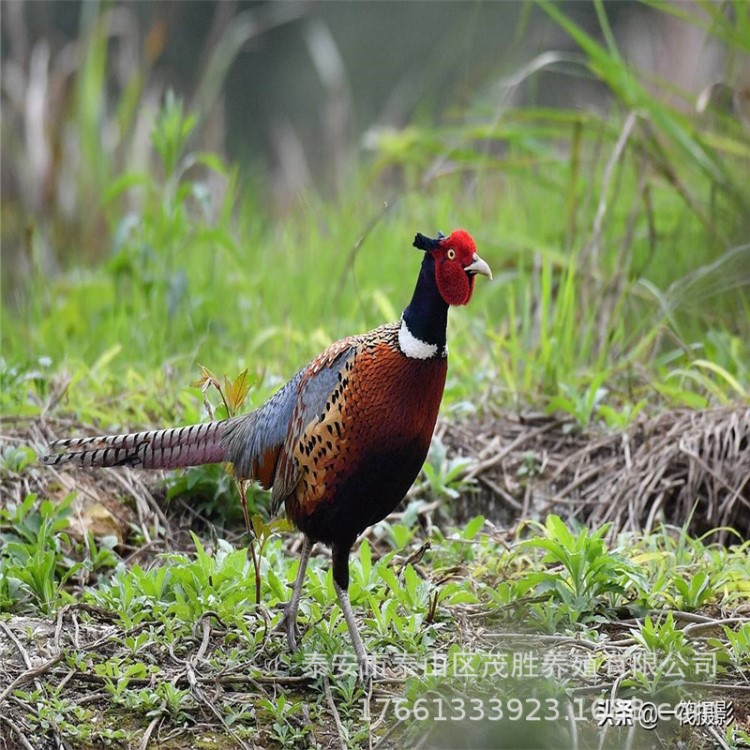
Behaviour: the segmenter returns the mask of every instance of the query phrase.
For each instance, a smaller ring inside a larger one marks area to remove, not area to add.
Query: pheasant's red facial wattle
[[[450,305],[464,305],[468,303],[473,292],[474,278],[467,275],[460,263],[457,260],[444,256],[436,259],[436,282],[442,298]]]
[[[464,230],[460,229],[453,232],[449,236],[440,240],[438,249],[431,252],[435,260],[436,281],[441,297],[450,305],[465,305],[470,301],[474,288],[476,274],[481,273],[492,277],[488,265],[477,256],[475,242],[469,233]]]

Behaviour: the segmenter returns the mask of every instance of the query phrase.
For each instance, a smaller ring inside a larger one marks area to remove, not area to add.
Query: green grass
[[[640,274],[636,241],[624,268],[614,267],[627,217],[610,218],[600,268],[579,268],[581,248],[564,253],[560,237],[546,236],[544,221],[562,213],[566,165],[555,167],[562,180],[550,193],[531,182],[514,201],[501,197],[500,215],[493,215],[460,194],[455,184],[440,184],[427,199],[406,194],[392,213],[377,224],[350,263],[355,245],[374,210],[369,193],[358,189],[352,202],[325,205],[314,199],[282,228],[242,233],[227,209],[207,218],[196,212],[192,199],[202,183],[189,180],[171,195],[155,199],[164,187],[155,181],[145,188],[151,209],[125,228],[113,224],[113,255],[96,269],[76,270],[52,280],[42,275],[29,279],[22,310],[6,311],[3,329],[3,412],[36,413],[63,372],[71,378],[66,394],[66,406],[86,422],[107,419],[97,404],[116,398],[125,407],[116,411],[115,421],[134,425],[196,418],[196,396],[186,391],[201,362],[220,374],[248,369],[253,386],[249,405],[259,403],[302,364],[335,338],[396,318],[409,297],[419,261],[409,242],[415,230],[469,226],[497,275],[493,282],[479,286],[469,308],[451,311],[451,369],[446,404],[476,405],[485,398],[508,407],[543,402],[572,413],[583,423],[598,417],[617,424],[619,414],[636,415],[633,406],[655,408],[665,404],[700,406],[748,397],[748,339],[742,335],[742,292],[711,297],[696,312],[675,310],[665,269],[697,273],[702,266],[694,247],[710,243],[699,221],[668,206],[673,197],[665,187],[651,198],[661,222],[694,225],[682,257],[665,246],[650,278]],[[636,179],[624,169],[623,181]],[[722,316],[719,302],[731,308]]]
[[[446,405],[470,406],[488,398],[504,407],[541,404],[572,413],[582,424],[597,419],[621,427],[643,408],[656,409],[666,404],[700,407],[748,397],[750,373],[747,222],[747,147],[737,120],[730,117],[701,118],[663,104],[659,93],[675,93],[666,82],[652,82],[649,90],[611,45],[603,47],[562,16],[555,5],[543,5],[580,43],[590,68],[613,93],[616,103],[607,118],[588,112],[526,108],[487,118],[479,102],[456,122],[437,127],[415,124],[402,133],[381,136],[375,160],[338,200],[308,195],[283,223],[271,222],[239,173],[216,156],[189,150],[196,118],[170,97],[155,120],[149,167],[133,170],[110,163],[96,171],[97,193],[80,218],[106,225],[106,240],[95,265],[52,276],[40,263],[21,281],[24,291],[3,302],[3,412],[36,413],[62,376],[70,378],[64,403],[84,421],[140,424],[197,418],[195,399],[187,389],[201,363],[222,374],[248,369],[253,386],[249,406],[258,403],[331,340],[395,318],[408,300],[419,260],[410,245],[414,232],[469,227],[497,276],[491,284],[479,284],[470,307],[451,312],[451,370]],[[58,237],[40,216],[30,225],[31,249]],[[53,248],[62,261],[80,256],[76,248],[61,243]],[[380,178],[385,169],[402,171],[400,185]],[[115,411],[99,406],[116,398],[126,407]],[[88,123],[97,110],[86,106],[77,115]],[[106,159],[98,152],[88,155],[92,165]],[[435,162],[448,167],[434,177]]]
[[[390,710],[405,713],[408,737],[428,728],[439,696],[481,696],[495,684],[490,676],[481,677],[484,663],[508,657],[505,699],[525,701],[532,695],[563,701],[567,689],[586,686],[606,695],[617,678],[621,695],[676,702],[694,698],[697,685],[713,681],[727,687],[741,683],[750,660],[747,624],[724,614],[749,598],[750,562],[746,544],[727,547],[690,537],[685,530],[662,528],[644,537],[624,534],[613,547],[603,542],[604,530],[573,529],[552,515],[544,527],[501,547],[479,517],[462,528],[433,532],[430,548],[419,561],[413,556],[423,539],[414,525],[391,552],[364,540],[352,558],[350,594],[366,641],[381,666],[403,681],[403,693],[392,695]],[[325,722],[321,677],[329,678],[346,736],[356,745],[387,730],[361,718],[364,694],[352,673],[347,629],[336,605],[330,569],[315,557],[307,574],[300,615],[303,634],[298,654],[288,654],[283,634],[269,635],[296,574],[296,559],[285,555],[278,533],[267,538],[257,570],[245,551],[219,539],[210,552],[195,538],[196,554],[163,554],[149,567],[118,565],[113,575],[96,550],[73,549],[60,521],[65,512],[30,498],[22,507],[0,511],[0,524],[13,520],[20,533],[0,554],[0,606],[7,612],[67,617],[83,604],[76,618],[89,629],[108,623],[95,649],[65,645],[61,662],[49,666],[35,684],[18,686],[17,699],[35,706],[30,722],[85,747],[131,740],[156,716],[169,726],[190,725],[203,710],[201,690],[191,689],[190,679],[224,686],[218,725],[228,738],[238,735],[290,748],[300,741],[299,702],[294,693],[308,684],[307,710]],[[540,673],[529,683],[518,679],[513,653],[527,653],[565,673],[562,681]],[[307,681],[278,686],[274,699],[257,696],[253,710],[241,709],[243,685],[272,683],[286,675],[307,677]],[[74,699],[77,684],[97,684],[108,698],[84,708]],[[577,659],[564,651],[577,642],[586,661],[586,674],[573,675],[569,666]],[[84,566],[94,575],[86,584],[70,576]],[[728,740],[740,747],[740,726]],[[101,726],[103,706],[111,719]],[[40,552],[51,552],[51,563],[42,559]],[[449,664],[443,677],[436,665]],[[51,588],[32,582],[50,580]]]

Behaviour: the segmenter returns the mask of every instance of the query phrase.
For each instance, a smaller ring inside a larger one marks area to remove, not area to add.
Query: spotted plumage
[[[349,348],[327,367],[337,376],[321,410],[294,421],[283,452],[281,481],[274,488],[274,500],[285,503],[287,513],[297,526],[313,539],[332,544],[339,538],[355,538],[360,532],[392,511],[405,494],[424,461],[436,421],[448,364],[444,358],[431,362],[406,357],[398,347],[399,324],[390,324],[349,340]]]
[[[446,327],[448,306],[466,304],[472,296],[476,273],[492,277],[488,266],[476,253],[473,238],[461,229],[446,237],[440,235],[435,241],[418,234],[413,244],[425,253],[412,299],[399,322],[383,325],[367,333],[338,340],[304,367],[264,405],[245,416],[224,421],[134,434],[62,440],[52,444],[53,452],[42,460],[49,465],[72,463],[82,466],[137,466],[145,468],[171,468],[217,462],[230,462],[237,477],[257,480],[272,491],[273,508],[283,505],[289,518],[306,535],[299,572],[284,619],[290,647],[295,649],[295,619],[307,561],[313,544],[319,541],[332,547],[334,583],[360,664],[364,667],[367,659],[347,596],[349,551],[358,534],[385,517],[399,504],[422,467],[434,431],[447,373]]]

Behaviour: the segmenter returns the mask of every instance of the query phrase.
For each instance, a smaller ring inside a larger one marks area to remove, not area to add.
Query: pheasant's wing
[[[337,341],[307,365],[297,376],[296,398],[283,445],[278,457],[278,464],[273,484],[272,504],[275,510],[293,492],[301,477],[299,461],[295,455],[299,450],[304,452],[305,447],[298,445],[310,423],[314,421],[321,421],[325,420],[327,405],[330,409],[331,401],[342,388],[345,377],[343,373],[356,353],[358,343],[361,337],[349,337]]]
[[[222,438],[227,458],[233,464],[233,473],[239,478],[248,478],[257,479],[267,490],[272,485],[280,451],[285,441],[295,404],[298,386],[303,372],[299,372],[270,399],[265,404],[249,414],[234,418],[227,422]]]
[[[278,498],[286,496],[286,487],[292,487],[296,484],[293,463],[286,460],[308,422],[323,408],[328,397],[338,381],[337,375],[351,347],[351,339],[343,339],[333,344],[298,373],[265,404],[250,414],[228,421],[221,440],[226,448],[227,459],[233,464],[236,477],[257,479],[266,488],[273,486],[274,509],[278,507]]]

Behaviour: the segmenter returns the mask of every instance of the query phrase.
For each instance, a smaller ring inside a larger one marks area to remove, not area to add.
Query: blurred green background
[[[249,368],[258,400],[332,339],[395,317],[408,299],[417,265],[408,247],[413,233],[468,227],[497,274],[478,292],[470,308],[451,315],[452,369],[448,406],[470,412],[490,403],[563,409],[583,423],[627,424],[641,409],[675,405],[698,407],[748,398],[750,176],[748,166],[750,24],[745,3],[691,3],[637,2],[219,2],[5,2],[2,15],[2,366],[5,410],[34,412],[52,403],[60,391],[80,419],[135,422],[197,417],[199,400],[182,392],[200,362],[222,373]],[[129,415],[118,415],[111,402],[116,393],[133,406]]]
[[[4,246],[12,261],[3,278],[13,276],[23,227],[49,218],[52,211],[69,224],[82,223],[81,204],[90,207],[106,171],[143,166],[150,157],[149,131],[166,91],[174,90],[197,120],[189,145],[219,153],[235,164],[274,216],[285,215],[303,191],[313,188],[329,196],[346,189],[361,168],[371,163],[379,129],[402,128],[410,122],[446,123],[473,109],[475,115],[498,113],[509,104],[588,106],[604,111],[610,104],[605,88],[582,70],[575,70],[571,42],[539,8],[524,2],[134,2],[88,3],[66,0],[58,2],[6,2],[2,25],[4,119],[3,162]],[[636,54],[675,30],[649,27],[655,12],[636,2],[609,3],[612,26],[623,34]],[[718,72],[712,49],[702,52],[707,67],[690,67],[689,83],[696,92]],[[552,47],[561,59],[542,60],[539,73],[511,88],[507,79]],[[571,2],[560,7],[596,32],[596,16],[592,3]],[[85,259],[104,254],[109,240],[93,231],[80,237]],[[695,51],[695,42],[677,39],[673,71],[687,67]],[[56,257],[75,250],[56,243],[48,251]]]

